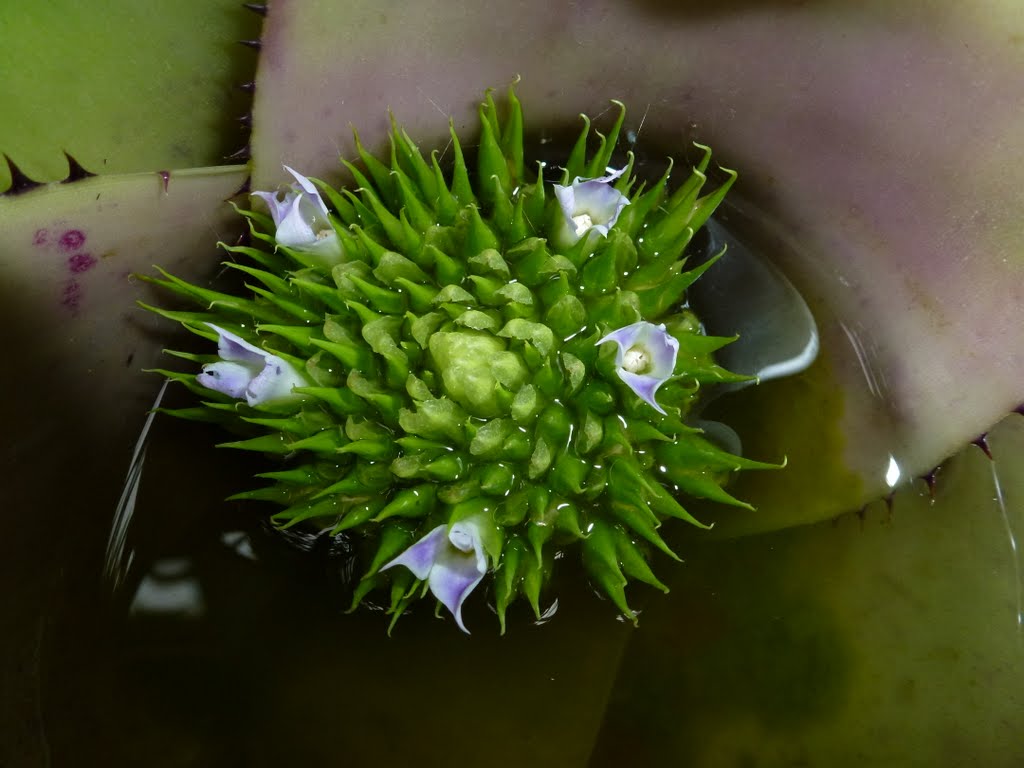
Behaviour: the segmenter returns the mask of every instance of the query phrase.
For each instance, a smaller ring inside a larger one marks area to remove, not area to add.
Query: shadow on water
[[[0,764],[17,766],[48,763],[49,751],[44,702],[50,682],[48,666],[56,629],[82,605],[96,606],[96,585],[89,577],[95,573],[105,533],[108,498],[123,470],[124,454],[118,450],[120,438],[133,428],[128,422],[99,431],[90,406],[97,394],[77,384],[79,373],[66,355],[74,336],[71,328],[24,323],[31,316],[13,290],[0,301],[0,324],[16,331],[6,335],[4,352],[8,367],[0,385],[0,396],[6,404],[4,423],[6,437],[0,447],[0,469],[4,478],[3,522],[5,535],[0,536],[0,582],[3,586],[3,629],[0,634],[0,719],[4,724],[0,750]],[[93,622],[73,621],[77,631],[88,633]]]
[[[1017,545],[1024,522],[1024,477],[1017,469],[1024,446],[1024,420],[1012,414],[988,436],[996,462],[972,445],[942,466],[933,501],[923,481],[901,489],[888,504],[883,501],[830,522],[730,541],[680,544],[686,563],[674,572],[669,597],[650,600],[625,655],[590,763],[595,768],[617,764],[709,766],[875,766],[907,768],[980,764],[1010,768],[1024,760],[1024,697],[1024,639],[1020,619],[1021,569]]]
[[[798,734],[809,724],[832,718],[845,701],[852,672],[851,639],[845,634],[835,612],[819,592],[791,579],[792,560],[803,555],[798,537],[785,533],[693,547],[684,565],[674,571],[669,599],[649,601],[641,627],[630,643],[590,764],[597,766],[623,764],[656,765],[670,755],[674,764],[693,765],[707,747],[703,736],[723,724],[750,721],[773,732]]]
[[[569,604],[551,621],[536,627],[524,611],[510,612],[510,635],[499,637],[488,594],[468,605],[466,620],[474,635],[466,638],[450,622],[435,619],[426,600],[398,623],[391,639],[386,636],[387,618],[371,609],[345,616],[348,592],[340,588],[338,571],[345,562],[300,554],[260,527],[261,509],[223,502],[255,469],[252,457],[211,448],[223,435],[194,424],[158,418],[149,446],[142,486],[125,552],[133,554],[122,592],[112,600],[98,589],[99,561],[76,565],[78,587],[51,610],[41,702],[47,748],[56,765],[238,766],[330,765],[343,756],[347,765],[449,765],[453,745],[479,753],[486,764],[583,764],[594,738],[628,631],[571,571],[559,575],[559,597]],[[116,492],[109,507],[95,512],[110,517]]]

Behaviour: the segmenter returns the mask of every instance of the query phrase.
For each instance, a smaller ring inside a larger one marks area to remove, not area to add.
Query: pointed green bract
[[[672,192],[667,175],[631,200],[620,196],[641,187],[631,172],[597,181],[621,202],[621,215],[561,246],[551,230],[569,225],[569,214],[525,159],[523,109],[512,93],[503,117],[490,94],[481,106],[476,161],[469,165],[453,132],[449,171],[432,154],[430,163],[395,122],[388,161],[377,159],[357,143],[362,167],[348,164],[358,190],[333,190],[320,183],[342,246],[342,261],[329,268],[289,248],[274,248],[274,230],[260,213],[248,213],[255,246],[230,247],[233,268],[251,279],[244,298],[189,284],[166,273],[150,281],[199,306],[196,314],[156,310],[209,340],[215,339],[210,322],[293,365],[310,380],[286,401],[253,406],[212,392],[208,404],[181,412],[182,417],[229,424],[240,437],[223,447],[265,453],[276,468],[259,476],[273,483],[234,497],[276,503],[275,524],[314,526],[362,539],[369,562],[353,596],[353,608],[373,589],[390,590],[389,612],[395,621],[425,590],[404,568],[385,568],[404,548],[439,527],[471,520],[495,577],[495,605],[503,632],[509,607],[522,596],[537,615],[555,553],[581,546],[583,567],[628,619],[636,620],[624,593],[630,578],[664,590],[647,561],[654,548],[678,560],[659,532],[665,520],[680,519],[700,527],[677,496],[693,496],[744,507],[721,487],[738,470],[775,467],[726,453],[686,424],[703,382],[741,380],[716,365],[711,355],[730,339],[707,338],[686,303],[686,290],[709,265],[684,267],[686,246],[733,182],[701,197],[711,154]],[[679,350],[653,407],[623,378],[614,344],[598,344],[605,335],[641,321],[662,329]],[[618,115],[593,152],[589,119],[566,161],[565,184],[608,175],[625,111],[618,103]],[[185,374],[174,375],[195,391],[205,391]]]

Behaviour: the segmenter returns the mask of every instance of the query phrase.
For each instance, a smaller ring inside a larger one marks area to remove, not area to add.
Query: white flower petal
[[[309,179],[286,165],[284,167],[296,180],[301,189],[306,193],[309,198],[313,200],[318,207],[321,213],[326,217],[329,213],[328,209],[320,196],[318,189]]]
[[[558,201],[564,216],[570,221],[575,214],[575,190],[573,186],[565,186],[558,184],[554,184],[553,187],[555,196]]]
[[[482,580],[487,570],[487,561],[479,525],[471,519],[452,524],[450,531],[446,525],[436,527],[398,556],[381,568],[382,571],[395,566],[403,566],[409,569],[417,579],[426,580],[430,591],[452,614],[460,628],[468,633],[462,619],[461,609],[465,600]]]
[[[272,218],[276,227],[280,225],[297,195],[293,192],[286,193],[282,200],[277,192],[273,192],[255,191],[250,194],[261,199],[267,204]]]
[[[292,396],[294,387],[308,386],[306,382],[289,363],[279,357],[267,354],[263,370],[253,377],[245,393],[248,404],[253,407],[267,402],[284,399]]]
[[[278,244],[300,251],[315,253],[323,258],[327,266],[335,265],[342,255],[341,245],[331,223],[327,206],[312,181],[288,166],[283,166],[296,180],[282,198],[280,192],[253,191],[252,195],[265,201],[275,224],[275,239]]]
[[[251,368],[241,363],[226,361],[203,365],[203,371],[196,377],[196,381],[202,386],[235,398],[242,398],[245,394],[253,375]]]
[[[571,246],[585,235],[591,232],[606,236],[630,201],[611,184],[624,173],[625,168],[617,171],[611,171],[604,177],[586,180],[576,177],[570,186],[554,184],[554,193],[561,209],[563,219],[558,232],[551,236],[563,246]]]
[[[211,323],[206,324],[218,333],[218,353],[222,361],[205,365],[196,380],[200,385],[239,399],[245,397],[250,406],[256,406],[267,402],[295,397],[292,388],[309,385],[307,381],[292,365],[282,358],[259,348],[230,332]]]
[[[637,374],[618,368],[616,372],[622,381],[626,383],[635,394],[661,414],[667,413],[655,400],[655,394],[657,390],[666,380],[654,376]]]
[[[278,223],[275,235],[275,239],[279,244],[291,247],[299,247],[313,245],[317,240],[317,233],[312,224],[303,213],[302,208],[303,196],[297,195],[293,200],[284,218]]]
[[[343,253],[342,245],[336,233],[332,231],[325,236],[323,232],[320,233],[317,240],[312,244],[296,249],[308,253],[313,254],[322,258],[326,266],[332,267],[338,263]]]
[[[470,521],[462,521],[453,525],[448,535],[448,546],[439,548],[434,567],[430,572],[429,581],[430,591],[451,611],[460,629],[469,634],[462,620],[461,609],[465,600],[481,581],[487,570],[486,558],[478,527]]]
[[[437,557],[437,553],[439,548],[447,545],[445,532],[447,525],[440,525],[433,529],[418,541],[412,545],[398,556],[387,563],[379,570],[383,571],[395,566],[403,566],[409,569],[417,579],[423,580],[427,579]]]
[[[628,199],[608,183],[601,180],[592,180],[575,185],[574,196],[574,215],[588,214],[595,223],[609,228],[616,222],[620,213],[628,203]]]
[[[679,349],[679,343],[677,339],[668,333],[664,324],[657,325],[642,322],[642,326],[633,344],[642,346],[646,351],[650,364],[649,375],[663,379],[669,378],[674,371]]]
[[[262,366],[266,359],[268,352],[253,345],[236,335],[222,328],[211,323],[205,324],[218,333],[218,355],[224,360]]]
[[[643,320],[613,331],[601,338],[596,345],[612,341],[617,345],[616,358],[616,374],[639,397],[660,413],[665,414],[664,409],[655,401],[655,394],[658,388],[672,377],[678,356],[679,341],[668,333],[664,324],[656,325]]]

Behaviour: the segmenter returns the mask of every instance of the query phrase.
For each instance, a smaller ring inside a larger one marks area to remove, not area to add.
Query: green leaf
[[[526,384],[518,390],[512,403],[511,408],[511,416],[517,423],[522,424],[527,423],[535,417],[540,411],[542,404],[535,387],[530,384]]]
[[[378,497],[355,503],[349,508],[342,519],[331,530],[329,534],[333,535],[359,526],[371,520],[381,509],[385,503],[384,499]]]
[[[569,385],[569,394],[575,394],[582,385],[586,374],[586,367],[582,361],[577,357],[567,352],[563,352],[560,357]]]
[[[488,249],[500,249],[500,243],[493,231],[482,219],[480,213],[475,206],[470,206],[463,209],[468,225],[465,240],[465,257],[470,257]]]
[[[486,494],[504,499],[511,493],[518,483],[518,479],[512,465],[504,463],[494,463],[486,466],[480,474],[479,486],[481,491]]]
[[[452,284],[443,287],[437,294],[434,299],[434,304],[437,305],[448,303],[464,304],[468,306],[472,306],[476,304],[476,298],[470,293],[460,286]]]
[[[462,445],[466,441],[465,424],[468,418],[466,412],[450,399],[443,398],[417,401],[413,411],[403,407],[399,413],[399,424],[404,431],[429,439],[447,441],[455,445]]]
[[[430,277],[414,262],[402,255],[392,251],[385,251],[381,256],[376,266],[373,270],[373,275],[384,284],[394,287],[395,281],[400,278],[413,283],[424,284],[431,282]]]
[[[615,538],[613,536],[613,527],[597,519],[591,526],[589,537],[582,542],[582,555],[583,565],[592,578],[610,598],[622,614],[636,625],[638,616],[628,605],[624,591],[627,581],[620,568]]]
[[[296,488],[281,484],[273,485],[234,494],[226,498],[227,501],[240,501],[244,500],[255,501],[268,501],[286,506],[293,500],[296,495]]]
[[[246,440],[218,444],[218,447],[283,455],[293,452],[292,443],[282,433],[274,433]]]
[[[583,413],[583,421],[582,426],[578,431],[575,445],[576,451],[581,455],[587,455],[599,446],[603,439],[603,426],[601,417],[588,410]]]
[[[499,568],[496,570],[494,578],[495,606],[499,621],[501,634],[504,635],[506,628],[506,614],[507,608],[517,595],[521,576],[518,571],[525,550],[525,546],[519,537],[511,537],[506,543]]]
[[[546,523],[537,523],[533,522],[527,525],[527,538],[533,555],[536,561],[542,561],[543,555],[543,547],[551,538],[555,532],[553,526]]]
[[[311,338],[311,343],[317,347],[327,352],[339,361],[348,369],[352,370],[369,368],[372,364],[372,358],[369,350],[361,345],[338,343],[319,339]]]
[[[583,126],[565,164],[565,168],[561,183],[564,187],[570,185],[576,177],[583,177],[586,172],[586,148],[590,127],[590,118],[584,114],[579,115],[583,122]]]
[[[619,113],[611,131],[607,137],[600,135],[600,146],[587,166],[583,175],[590,178],[595,178],[604,176],[617,142],[626,112],[625,104],[617,100],[612,100],[612,104],[619,108]]]
[[[288,325],[258,324],[256,332],[274,334],[306,352],[310,351],[315,346],[312,341],[312,337],[320,332],[318,328],[308,326]]]
[[[381,527],[380,537],[377,550],[368,568],[361,581],[369,579],[375,575],[385,564],[396,557],[412,543],[414,537],[413,530],[406,524],[399,522],[394,522]],[[377,516],[376,521],[383,519],[388,508],[386,506]]]
[[[412,182],[401,169],[392,172],[401,197],[402,211],[413,228],[423,233],[436,222],[433,212],[429,210],[413,188]]]
[[[507,419],[498,418],[487,421],[477,429],[470,443],[469,450],[472,455],[482,458],[490,458],[497,454],[504,445],[509,435],[514,428],[514,424]]]
[[[565,295],[552,305],[545,316],[545,321],[559,337],[565,339],[581,330],[587,322],[587,314],[586,309],[581,300],[573,295]]]
[[[352,415],[363,414],[368,410],[365,402],[348,389],[332,387],[302,387],[293,389],[297,393],[312,397],[325,404],[339,417],[346,417]]]
[[[534,302],[533,294],[525,284],[517,282],[507,284],[495,292],[495,297],[503,299],[511,303],[517,303],[526,306],[532,306]]]
[[[494,205],[494,185],[491,178],[497,179],[503,189],[512,189],[512,182],[507,161],[499,143],[499,138],[496,134],[497,121],[495,115],[496,108],[489,92],[485,104],[480,107],[479,112],[481,131],[478,150],[477,163],[478,182],[477,189],[485,203]]]
[[[406,309],[406,301],[403,294],[374,284],[353,275],[350,279],[352,283],[377,311],[390,314],[403,314]],[[352,307],[362,306],[356,302],[349,302]]]
[[[534,449],[528,465],[527,472],[529,479],[535,480],[542,476],[549,468],[554,457],[551,445],[543,437],[539,437],[535,440]]]
[[[512,176],[512,185],[521,184],[524,177],[524,153],[523,138],[524,124],[521,104],[516,96],[514,86],[509,86],[507,97],[509,111],[501,137],[502,150],[508,162]]]
[[[507,281],[509,280],[511,275],[508,264],[498,251],[494,249],[487,249],[469,258],[467,263],[473,268],[474,273],[480,275],[492,275]]]
[[[361,141],[358,131],[353,127],[354,143],[360,158],[373,180],[373,185],[392,208],[397,205],[397,197],[394,180],[391,175],[391,169],[365,148]],[[370,186],[370,181],[360,173],[355,176],[358,184],[365,186]]]
[[[500,320],[490,313],[477,310],[467,310],[460,315],[455,320],[456,325],[479,331],[496,331],[501,325]]]
[[[290,528],[304,521],[321,517],[339,517],[343,511],[341,500],[337,497],[332,497],[303,502],[273,515],[270,520],[284,529]]]
[[[617,527],[612,527],[612,537],[615,542],[615,549],[621,569],[631,578],[643,582],[660,590],[664,593],[669,593],[669,588],[659,581],[651,570],[642,551],[634,539],[621,529]]]
[[[508,323],[497,333],[499,337],[514,339],[527,342],[533,346],[541,356],[545,357],[553,351],[555,343],[554,333],[548,326],[519,318],[508,321]]]
[[[323,430],[309,437],[295,441],[290,446],[292,451],[305,450],[328,457],[332,457],[346,445],[347,440],[338,428],[332,428]]]

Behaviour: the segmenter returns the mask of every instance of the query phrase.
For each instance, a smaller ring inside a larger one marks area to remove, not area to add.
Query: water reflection
[[[238,555],[248,560],[256,561],[258,558],[253,548],[253,544],[250,535],[247,531],[236,530],[221,532],[220,539],[221,543]]]
[[[890,454],[888,466],[885,472],[885,484],[891,489],[897,486],[902,476],[902,472],[898,463],[895,457]]]
[[[756,377],[763,382],[796,374],[811,366],[819,353],[819,337],[816,322],[804,299],[780,270],[748,247],[743,240],[712,218],[706,225],[708,242],[704,251],[709,257],[725,248],[725,255],[705,273],[692,289],[690,299],[709,334],[725,336],[739,335],[737,340],[720,350],[717,356],[720,363],[729,370]]]
[[[1016,507],[1008,507],[996,463],[990,452],[985,450],[989,462],[994,493],[993,500],[998,509],[1004,525],[1013,566],[1013,583],[1015,595],[1017,628],[1020,632],[1024,618],[1024,605],[1022,605],[1022,596],[1024,596],[1024,584],[1022,578],[1021,556],[1019,551],[1018,544],[1020,529],[1024,516],[1024,509],[1019,502]]]
[[[133,451],[123,489],[117,503],[106,547],[104,570],[104,578],[115,592],[120,588],[126,577],[135,553],[126,549],[129,531],[137,502],[143,467],[145,463],[147,441],[156,414],[166,392],[169,381],[164,381],[158,392],[141,429]]]
[[[878,359],[875,344],[865,341],[866,334],[862,331],[855,330],[846,323],[840,322],[838,324],[845,336],[858,362],[869,392],[875,398],[886,403],[891,399],[885,379],[882,365]]]
[[[152,563],[149,570],[139,583],[129,608],[129,614],[134,616],[151,615],[192,619],[198,618],[204,615],[206,606],[202,587],[189,558],[185,557],[160,558]]]

